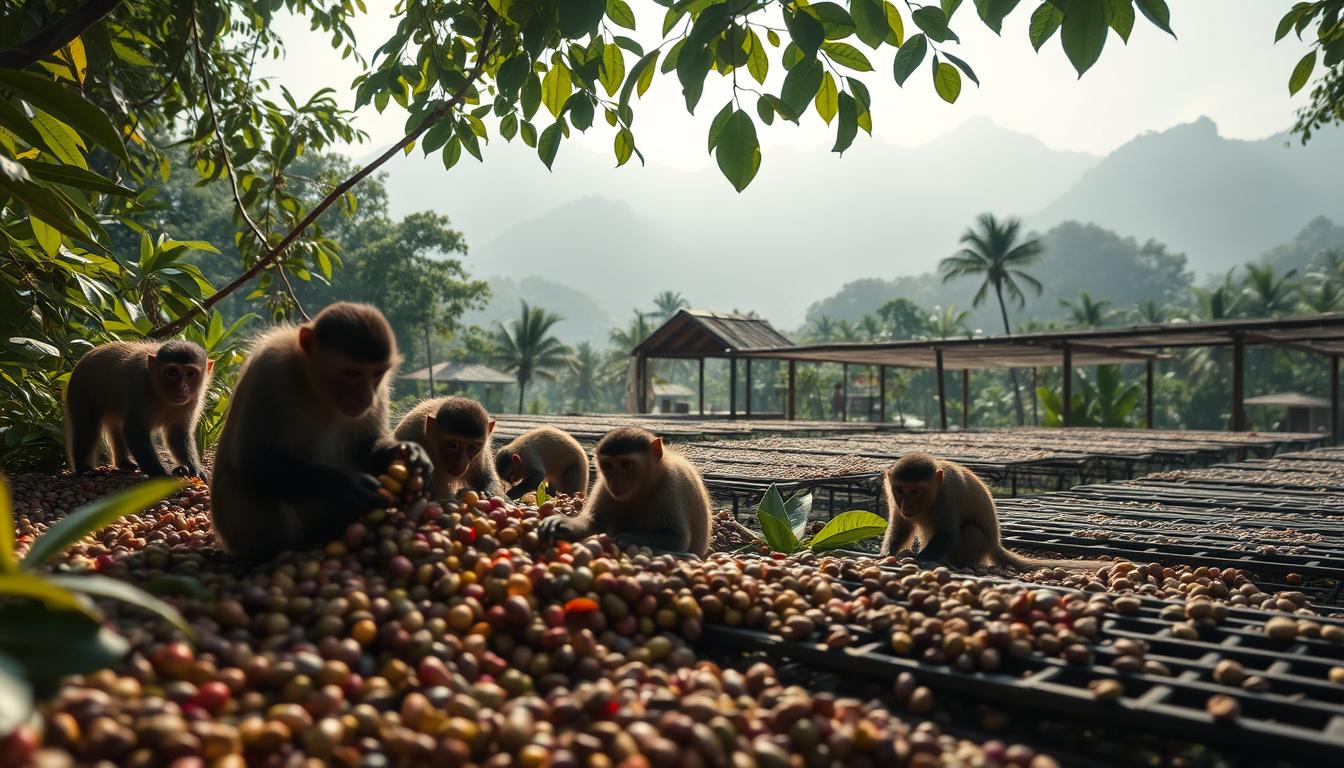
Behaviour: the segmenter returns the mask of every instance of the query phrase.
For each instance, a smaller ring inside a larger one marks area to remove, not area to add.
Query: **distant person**
[[[831,419],[837,421],[842,421],[846,420],[846,396],[841,382],[834,385],[830,403],[831,403]]]

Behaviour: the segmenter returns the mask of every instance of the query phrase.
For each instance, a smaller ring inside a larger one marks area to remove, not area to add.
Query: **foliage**
[[[1344,0],[1321,0],[1317,2],[1297,2],[1281,19],[1275,34],[1275,42],[1281,40],[1290,32],[1295,32],[1299,40],[1303,39],[1303,33],[1315,22],[1316,33],[1307,53],[1297,62],[1290,74],[1288,84],[1289,94],[1295,94],[1303,88],[1310,79],[1319,60],[1326,70],[1311,91],[1311,102],[1300,111],[1294,129],[1304,143],[1309,140],[1313,132],[1327,125],[1344,123]]]
[[[656,295],[653,303],[662,322],[669,320],[681,309],[690,307],[690,302],[677,292],[666,290]]]
[[[1133,426],[1130,418],[1144,393],[1137,383],[1125,385],[1119,365],[1102,365],[1095,368],[1095,383],[1085,369],[1077,372],[1078,383],[1071,395],[1070,427],[1126,427]],[[1062,397],[1051,388],[1041,387],[1036,391],[1045,412],[1042,422],[1043,426],[1063,426],[1063,408]]]
[[[1242,291],[1244,310],[1252,316],[1261,317],[1271,317],[1289,313],[1296,309],[1298,288],[1293,282],[1297,270],[1290,270],[1281,275],[1276,274],[1275,268],[1271,265],[1261,265],[1251,264],[1246,267],[1247,273],[1244,279]]]
[[[908,339],[915,338],[924,327],[924,310],[908,298],[900,297],[887,302],[877,309],[877,313],[885,326],[885,334],[889,337],[895,339]]]
[[[1063,299],[1059,303],[1068,310],[1070,324],[1075,327],[1086,328],[1093,328],[1106,325],[1115,314],[1107,308],[1112,304],[1108,299],[1094,299],[1088,291],[1080,291],[1076,300]]]
[[[518,413],[523,413],[526,387],[534,377],[550,379],[569,362],[572,351],[550,333],[551,328],[563,319],[538,307],[530,307],[524,300],[521,304],[521,316],[506,328],[503,324],[498,325],[497,333],[500,361],[505,370],[515,373],[519,387]]]
[[[129,649],[127,642],[106,625],[91,598],[111,598],[150,612],[190,636],[192,631],[174,607],[129,584],[97,574],[41,574],[37,570],[85,536],[126,515],[138,512],[181,488],[182,481],[170,477],[150,480],[75,510],[32,541],[23,559],[17,557],[14,538],[15,524],[7,483],[0,477],[0,599],[0,724],[0,733],[7,733],[30,716],[34,689],[47,696],[58,679],[66,675],[89,672],[116,663]]]
[[[870,512],[854,510],[836,516],[812,537],[804,536],[812,507],[813,499],[811,492],[803,492],[784,499],[772,483],[758,507],[757,516],[764,536],[762,543],[773,551],[785,554],[792,554],[804,549],[818,552],[842,547],[882,535],[887,524],[884,519]]]
[[[931,338],[942,340],[963,336],[970,337],[975,334],[968,324],[969,311],[960,310],[953,304],[945,308],[937,306],[923,321],[923,331]]]

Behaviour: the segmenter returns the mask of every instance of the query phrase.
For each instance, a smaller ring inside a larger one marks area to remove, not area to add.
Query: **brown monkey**
[[[539,427],[525,433],[500,449],[495,458],[495,466],[501,480],[510,485],[509,497],[516,498],[534,490],[544,481],[557,493],[572,494],[587,491],[589,472],[588,457],[582,446],[568,433],[552,427]]]
[[[890,521],[881,549],[883,556],[896,554],[907,547],[917,532],[922,547],[915,557],[920,560],[945,563],[959,567],[991,564],[1022,569],[1056,567],[1089,569],[1107,564],[1096,561],[1076,560],[1040,560],[1013,554],[1002,546],[994,501],[988,486],[970,470],[952,461],[938,459],[926,453],[910,453],[898,460],[884,474],[884,483],[890,517]]]
[[[704,556],[707,552],[711,526],[710,499],[699,473],[683,456],[664,447],[662,439],[645,430],[633,427],[623,427],[609,432],[599,441],[595,452],[600,475],[580,514],[573,517],[558,515],[544,519],[538,530],[543,539],[561,538],[575,540],[597,533],[607,532],[622,545],[639,545],[667,551],[684,552]]]
[[[478,401],[463,397],[446,397],[422,401],[403,418],[393,434],[397,440],[417,443],[425,448],[434,464],[433,487],[437,498],[453,498],[459,491],[473,490],[490,497],[502,494],[505,487],[496,473],[491,446],[491,436],[495,423]]]
[[[309,324],[279,326],[256,339],[239,376],[217,449],[212,494],[212,516],[216,530],[229,552],[255,559],[268,557],[282,550],[315,544],[336,536],[366,511],[387,506],[375,477],[402,453],[406,462],[429,476],[433,465],[420,445],[393,441],[387,423],[391,371],[400,361],[393,331],[376,307],[340,302],[325,308]]]
[[[97,461],[99,444],[105,430],[108,436],[116,469],[131,471],[139,468],[149,475],[168,475],[151,435],[162,429],[167,448],[180,465],[173,473],[206,478],[194,441],[194,432],[213,365],[202,347],[192,342],[176,340],[161,343],[117,341],[101,345],[85,354],[72,371],[66,392],[65,405],[67,445],[71,465],[76,473],[92,470]]]

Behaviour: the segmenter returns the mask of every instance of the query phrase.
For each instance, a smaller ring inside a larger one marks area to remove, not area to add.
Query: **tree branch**
[[[71,12],[40,30],[33,36],[16,47],[0,52],[0,67],[15,69],[24,69],[40,61],[68,44],[85,30],[99,21],[124,1],[122,0],[90,0],[85,4],[75,8]]]
[[[196,316],[204,312],[248,282],[269,266],[291,245],[333,204],[347,192],[416,140],[435,124],[446,116],[462,102],[468,90],[482,74],[493,41],[494,19],[487,21],[479,44],[476,61],[463,84],[451,98],[430,113],[417,127],[380,155],[333,189],[311,210],[307,216],[262,258],[246,271],[194,308],[171,322],[154,329],[148,334],[150,338],[161,338],[178,333]]]
[[[269,247],[269,239],[251,217],[241,196],[236,175],[218,120],[212,96],[212,87],[204,54],[200,42],[195,8],[193,4],[191,24],[191,35],[194,52],[202,83],[202,87],[213,132],[231,187],[233,198],[240,215],[262,248]],[[282,264],[277,259],[275,265],[286,292],[305,321],[311,319],[296,295]]]

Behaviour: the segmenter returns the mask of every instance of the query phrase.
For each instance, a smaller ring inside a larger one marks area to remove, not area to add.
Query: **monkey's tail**
[[[1059,568],[1071,570],[1089,571],[1112,565],[1109,561],[1091,560],[1038,559],[1019,555],[1006,549],[1000,544],[992,549],[990,555],[995,565],[1026,571],[1047,568]]]

